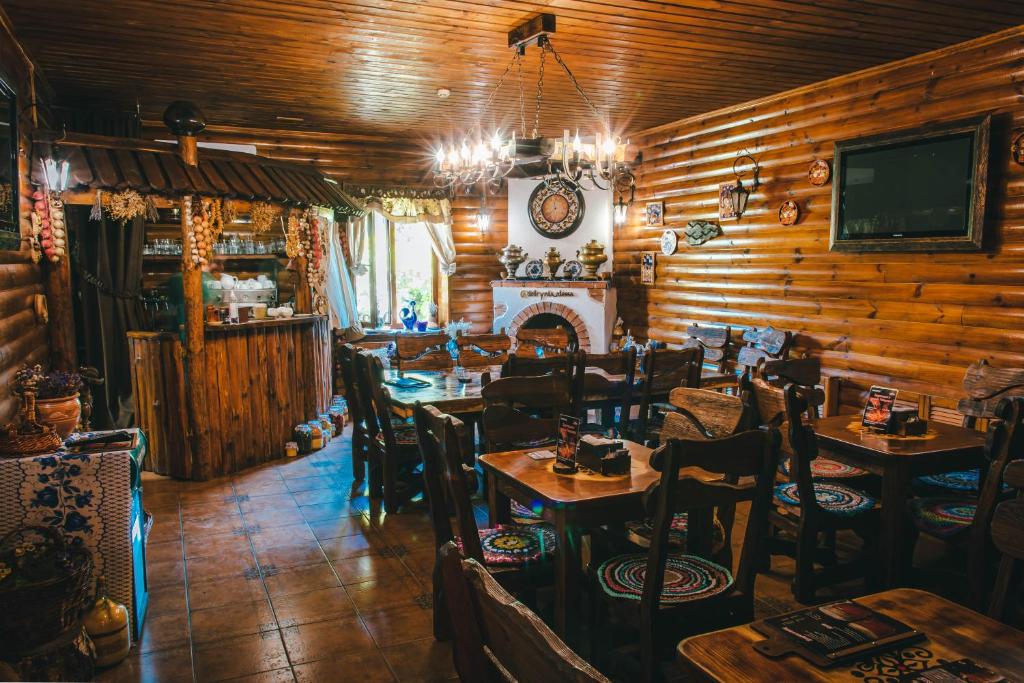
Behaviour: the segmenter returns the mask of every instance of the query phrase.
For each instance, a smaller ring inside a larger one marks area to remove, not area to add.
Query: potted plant
[[[22,394],[26,386],[34,384],[36,395],[35,403],[37,418],[40,423],[53,426],[62,439],[67,438],[75,429],[81,417],[81,407],[79,399],[79,392],[82,386],[82,381],[79,373],[59,371],[44,371],[40,365],[26,366],[16,373],[13,382],[13,393]]]

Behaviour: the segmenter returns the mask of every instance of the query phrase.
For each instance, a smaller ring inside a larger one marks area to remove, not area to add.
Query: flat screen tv
[[[830,248],[835,251],[897,251],[980,250],[982,246],[989,138],[990,117],[835,143],[834,152]]]

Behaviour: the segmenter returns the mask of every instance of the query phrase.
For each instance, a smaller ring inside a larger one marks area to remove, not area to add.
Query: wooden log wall
[[[19,250],[0,250],[0,425],[14,418],[20,404],[10,393],[9,384],[15,372],[24,364],[47,363],[50,350],[47,324],[34,313],[34,298],[46,292],[44,267],[33,262],[23,241]],[[30,134],[34,125],[33,111],[28,105],[32,102],[33,90],[39,92],[42,88],[34,87],[36,78],[10,27],[9,20],[0,7],[0,72],[10,79],[18,95],[20,148],[19,159],[19,211],[22,236],[31,234],[30,214],[31,208],[28,160],[27,155],[30,149]]]
[[[449,319],[455,321],[463,319],[472,323],[474,333],[490,332],[493,319],[493,300],[490,282],[500,276],[505,271],[497,259],[497,252],[507,244],[508,235],[507,222],[507,200],[503,187],[501,196],[488,198],[487,206],[491,211],[491,225],[483,235],[476,225],[476,216],[480,206],[479,197],[457,197],[453,203],[453,237],[456,249],[456,273],[448,279]],[[539,254],[530,257],[540,258]]]
[[[182,376],[181,343],[176,335],[161,333],[131,333],[133,393],[139,424],[150,435],[151,467],[155,472],[181,478],[203,479],[225,475],[284,456],[284,444],[291,439],[294,426],[325,412],[331,397],[328,319],[320,317],[255,323],[243,326],[208,327],[205,339],[206,382],[205,386],[206,424],[209,429],[209,450],[203,454],[190,451],[187,439],[179,438],[191,427],[184,406],[185,381]]]
[[[958,395],[967,364],[983,358],[998,366],[1024,367],[1024,168],[1010,160],[1010,140],[1024,125],[1024,100],[1018,83],[1024,59],[1024,29],[1017,29],[667,125],[631,137],[643,154],[636,205],[615,240],[615,269],[620,301],[638,302],[619,311],[635,335],[680,343],[688,323],[725,322],[739,333],[743,327],[770,325],[795,332],[797,350],[821,356],[826,374],[845,377],[843,403],[859,403],[862,391],[875,383],[946,397]],[[814,158],[832,159],[834,141],[988,114],[993,115],[984,253],[936,254],[907,253],[843,254],[828,251],[832,183],[816,188],[807,181],[807,168]],[[761,184],[742,219],[721,224],[724,234],[699,247],[686,247],[681,234],[690,219],[717,220],[718,185],[732,179],[731,164],[741,150],[749,150],[761,164]],[[661,228],[642,225],[646,201],[665,201],[665,224],[680,234],[680,248],[674,256],[657,255],[656,284],[650,288],[639,285],[640,252],[657,250]],[[796,226],[784,227],[778,221],[778,206],[788,198],[798,202],[802,214]]]

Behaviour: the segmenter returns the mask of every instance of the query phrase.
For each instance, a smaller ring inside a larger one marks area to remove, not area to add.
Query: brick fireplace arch
[[[581,351],[591,352],[590,336],[586,326],[578,314],[570,308],[562,304],[550,302],[542,302],[529,305],[519,312],[513,319],[507,332],[515,349],[517,343],[516,335],[520,327],[534,316],[547,313],[557,315],[565,319],[574,328]]]

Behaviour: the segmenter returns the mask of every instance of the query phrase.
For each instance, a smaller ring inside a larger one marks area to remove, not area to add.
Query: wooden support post
[[[306,257],[299,256],[294,259],[294,263],[297,270],[295,297],[296,313],[312,313],[312,294],[307,275]]]
[[[207,379],[202,271],[193,265],[189,246],[191,241],[189,219],[186,202],[181,200],[181,222],[183,250],[182,267],[183,303],[185,310],[185,377],[189,424],[188,437],[190,441],[192,460],[192,478],[202,480],[210,478],[210,429],[206,401]]]
[[[52,366],[57,370],[71,371],[77,368],[77,353],[75,341],[75,333],[69,255],[65,254],[57,263],[49,262],[46,269],[46,281],[47,307],[49,314],[48,332]]]

